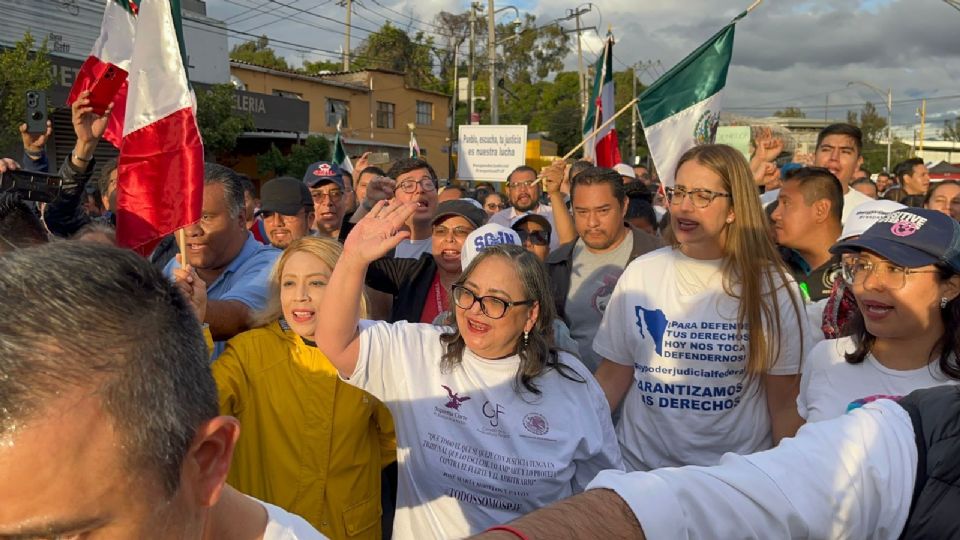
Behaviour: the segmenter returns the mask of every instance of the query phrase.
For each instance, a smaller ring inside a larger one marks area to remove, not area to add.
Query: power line
[[[426,22],[416,18],[411,15],[402,13],[391,8],[383,4],[377,0],[372,0],[374,3],[382,8],[395,14],[409,19],[420,24],[431,28],[435,31],[440,33],[444,33],[445,28],[431,23]]]

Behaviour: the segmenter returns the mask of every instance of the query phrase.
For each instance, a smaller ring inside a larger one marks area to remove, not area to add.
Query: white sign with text
[[[525,164],[526,155],[527,125],[460,125],[458,137],[458,157],[457,178],[462,180],[504,182],[511,171],[517,167]]]

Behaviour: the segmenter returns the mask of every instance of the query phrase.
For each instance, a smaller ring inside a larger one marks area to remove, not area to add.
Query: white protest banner
[[[460,125],[459,129],[458,142],[458,157],[457,178],[464,180],[500,182],[506,181],[507,175],[515,168],[526,163],[527,125]]]
[[[741,152],[748,161],[750,160],[751,130],[750,126],[720,126],[717,131],[715,139],[715,143],[728,145]]]

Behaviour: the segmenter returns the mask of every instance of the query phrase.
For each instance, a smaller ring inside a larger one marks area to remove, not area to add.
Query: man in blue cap
[[[315,217],[313,226],[318,236],[337,238],[346,212],[348,208],[347,191],[344,181],[342,171],[337,164],[322,161],[311,164],[307,169],[303,182],[308,187],[313,200]]]

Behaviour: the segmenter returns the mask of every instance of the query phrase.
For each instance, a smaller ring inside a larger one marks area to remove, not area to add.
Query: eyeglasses
[[[464,240],[474,229],[466,227],[456,227],[452,229],[441,225],[433,226],[432,234],[436,237],[446,238],[452,232],[454,237],[459,240]]]
[[[537,178],[521,182],[509,182],[506,184],[508,188],[513,189],[517,189],[522,188],[526,189],[536,185],[539,181]]]
[[[664,190],[669,204],[674,205],[682,204],[683,198],[689,196],[692,203],[696,208],[705,208],[711,204],[717,197],[733,198],[729,193],[717,192],[704,189],[698,189],[688,190],[682,187],[670,188],[669,187]]]
[[[515,231],[519,236],[521,243],[525,243],[529,239],[533,245],[542,246],[547,246],[550,242],[550,233],[542,230],[534,231],[528,231],[520,229]]]
[[[500,203],[487,203],[484,207],[490,210],[501,210],[506,208],[506,204]]]
[[[319,203],[323,201],[325,198],[329,198],[331,202],[336,203],[340,201],[344,195],[344,191],[340,190],[332,190],[326,193],[322,192],[315,192],[311,194],[314,201]]]
[[[842,261],[842,274],[845,281],[851,285],[863,285],[868,275],[872,275],[886,288],[892,290],[902,289],[906,284],[907,274],[939,273],[939,270],[920,270],[902,267],[888,262],[880,262],[876,263],[860,258],[850,258]]]
[[[397,184],[397,187],[402,191],[406,193],[415,193],[418,184],[424,192],[428,192],[436,190],[437,186],[435,180],[427,177],[424,177],[417,181],[413,180],[405,180]]]
[[[518,305],[529,305],[534,303],[534,300],[528,300],[512,302],[504,300],[494,296],[478,296],[467,288],[461,285],[454,285],[451,290],[456,306],[464,310],[468,310],[472,308],[475,303],[479,300],[481,312],[492,319],[499,319],[504,316],[508,308]]]

